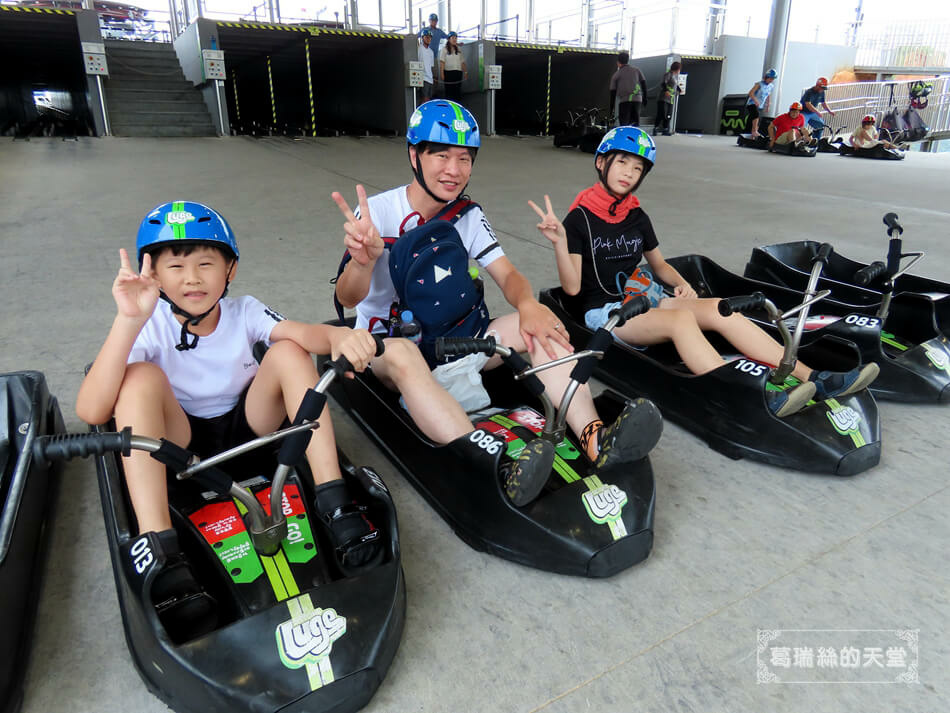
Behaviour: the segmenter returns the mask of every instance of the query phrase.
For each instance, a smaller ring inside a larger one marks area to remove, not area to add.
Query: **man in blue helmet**
[[[767,108],[777,74],[776,69],[768,69],[760,81],[755,83],[748,93],[746,108],[747,114],[746,119],[748,129],[754,139],[758,136],[758,123],[760,115]],[[751,126],[747,123],[751,120]]]
[[[367,331],[290,321],[251,296],[226,298],[227,288],[237,272],[239,253],[232,229],[221,215],[202,203],[175,201],[157,206],[143,219],[137,235],[138,270],[133,269],[126,250],[120,249],[120,268],[111,289],[118,309],[109,334],[80,388],[76,405],[77,415],[89,424],[102,424],[114,417],[118,428],[130,426],[135,434],[168,440],[206,457],[277,429],[289,414],[295,414],[305,393],[319,379],[310,353],[345,355],[357,370],[363,370],[375,352],[375,342]],[[201,589],[182,552],[170,517],[164,465],[138,450],[123,458],[127,486],[140,533],[155,531],[169,561],[157,578],[151,592],[163,623],[176,641],[203,633],[200,629],[214,626],[214,611],[195,610]],[[329,411],[325,409],[305,453],[315,480],[316,504],[344,571],[372,565],[382,553],[379,531],[364,517],[351,511],[352,499],[341,477]],[[252,350],[257,341],[271,346],[259,366]]]
[[[421,40],[424,32],[429,31],[431,38],[431,47],[436,58],[439,54],[441,43],[447,39],[448,35],[445,31],[438,27],[438,15],[434,13],[429,15],[429,25],[419,31],[418,36]]]
[[[386,316],[397,295],[389,271],[389,252],[382,236],[396,239],[463,201],[481,139],[475,118],[459,104],[446,100],[434,100],[419,107],[410,118],[407,135],[409,163],[413,174],[413,182],[368,198],[362,186],[357,186],[359,206],[354,213],[339,192],[332,196],[346,219],[344,242],[350,258],[336,281],[336,295],[343,306],[356,308],[358,327],[366,327]],[[573,352],[565,329],[550,310],[537,301],[530,284],[505,255],[481,208],[475,204],[454,224],[470,257],[492,277],[515,312],[486,321],[469,337],[492,331],[501,343],[516,350],[530,352],[534,365],[549,361]],[[567,415],[568,426],[589,445],[587,455],[600,466],[642,458],[655,444],[662,426],[658,411],[648,402],[629,405],[613,424],[605,428],[596,411],[589,389],[584,385],[577,391]],[[401,392],[411,416],[423,432],[437,443],[447,443],[471,431],[473,426],[460,406],[430,375],[420,352],[411,370],[401,372],[391,367],[388,342],[385,354],[371,361],[374,374]],[[517,506],[532,501],[549,477],[549,465],[541,472],[517,472],[506,481],[506,490]],[[550,394],[561,395],[569,380],[570,364],[538,373]],[[406,340],[398,340],[417,352]]]

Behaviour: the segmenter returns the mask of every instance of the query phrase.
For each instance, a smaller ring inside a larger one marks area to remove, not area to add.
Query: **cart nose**
[[[867,444],[847,454],[840,459],[834,473],[840,476],[845,476],[854,475],[870,468],[878,464],[880,460],[881,450],[881,441]]]

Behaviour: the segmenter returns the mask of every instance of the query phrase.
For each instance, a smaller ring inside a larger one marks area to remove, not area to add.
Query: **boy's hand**
[[[558,357],[551,342],[559,344],[570,353],[574,350],[567,337],[567,330],[551,310],[534,299],[524,301],[518,308],[520,333],[530,354],[534,349],[534,339],[541,346],[552,360]]]
[[[345,234],[344,243],[353,260],[360,265],[367,266],[376,261],[382,255],[384,244],[379,232],[371,218],[366,193],[362,185],[356,185],[360,215],[358,219],[339,192],[334,192],[330,195],[340,209],[346,220],[344,227]]]
[[[119,249],[120,268],[113,285],[112,292],[120,315],[144,323],[152,314],[159,298],[159,284],[152,276],[151,257],[148,253],[144,255],[141,273],[137,273],[132,269],[126,249]]]
[[[684,282],[683,284],[674,287],[674,297],[693,298],[697,298],[698,295],[689,283]]]
[[[564,226],[558,219],[554,213],[552,205],[548,195],[544,195],[547,213],[540,209],[533,201],[529,200],[528,204],[537,214],[541,218],[541,222],[537,224],[538,230],[549,240],[556,246],[561,241],[566,239],[566,232]]]
[[[353,330],[347,327],[337,327],[330,333],[331,358],[335,360],[342,355],[350,362],[355,372],[362,372],[376,355],[376,343],[370,332],[364,329]],[[352,371],[347,373],[352,377]]]

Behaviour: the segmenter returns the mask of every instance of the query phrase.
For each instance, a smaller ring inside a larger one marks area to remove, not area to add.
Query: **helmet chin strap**
[[[160,298],[164,300],[168,303],[173,314],[185,317],[186,321],[182,324],[180,336],[180,342],[174,347],[179,351],[185,351],[196,348],[200,336],[188,330],[188,326],[196,326],[207,316],[211,313],[218,304],[227,294],[228,290],[228,286],[226,285],[221,295],[211,308],[196,316],[181,308],[172,301],[163,290],[160,290]]]

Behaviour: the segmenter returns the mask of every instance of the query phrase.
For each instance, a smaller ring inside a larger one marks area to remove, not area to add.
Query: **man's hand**
[[[123,248],[119,250],[120,260],[120,268],[113,284],[112,293],[120,315],[144,324],[152,314],[159,298],[159,283],[152,277],[151,257],[147,252],[144,256],[141,273],[137,273],[132,269],[127,251]]]
[[[374,263],[382,254],[384,247],[383,241],[378,230],[372,221],[369,210],[366,192],[362,185],[357,185],[356,189],[358,198],[359,209],[361,214],[358,219],[339,192],[334,192],[330,195],[346,219],[344,226],[344,243],[353,260],[361,266],[368,266]]]
[[[570,353],[574,351],[567,337],[566,329],[550,309],[532,298],[519,305],[519,329],[529,353],[534,351],[534,339],[552,360],[558,358],[552,342],[559,344]]]

